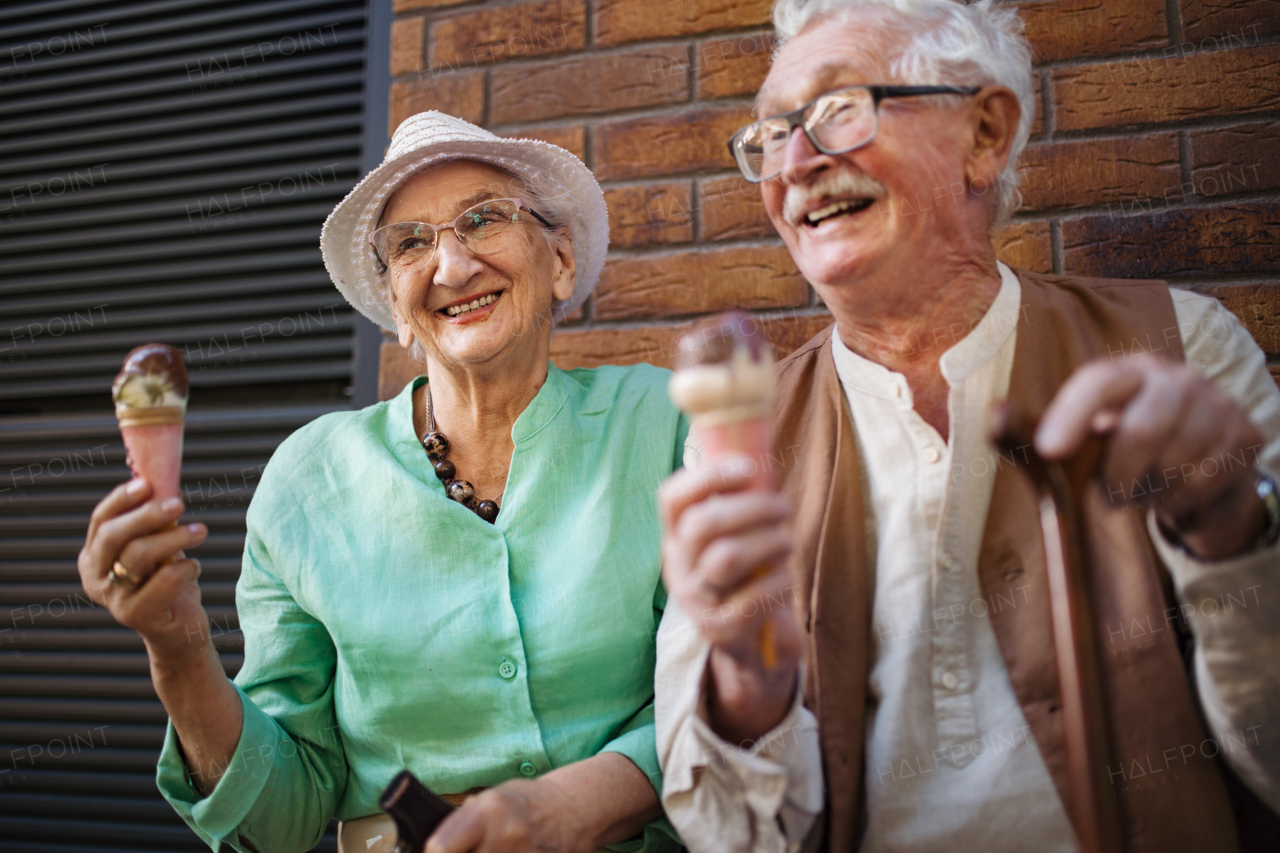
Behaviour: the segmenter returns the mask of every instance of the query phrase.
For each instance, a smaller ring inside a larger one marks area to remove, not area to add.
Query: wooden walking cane
[[[1077,509],[1082,483],[1071,483],[1062,465],[1042,459],[1033,450],[1034,423],[1000,403],[992,414],[992,438],[1001,450],[1020,451],[1027,460],[1024,468],[1035,487],[1044,542],[1055,652],[1061,698],[1063,735],[1068,785],[1078,820],[1076,826],[1083,853],[1123,853],[1125,848],[1117,804],[1106,770],[1111,753],[1111,738],[1093,626],[1084,548]],[[1081,452],[1085,471],[1092,471],[1101,454],[1101,440],[1094,439]]]

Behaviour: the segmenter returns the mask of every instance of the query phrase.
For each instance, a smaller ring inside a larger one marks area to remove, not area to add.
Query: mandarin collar
[[[436,477],[423,448],[417,437],[413,422],[413,392],[428,381],[428,376],[420,374],[412,379],[397,396],[390,400],[388,410],[388,426],[393,452],[405,467],[425,482],[436,483]],[[549,425],[567,402],[569,381],[564,372],[549,361],[547,377],[541,388],[517,419],[512,428],[512,438],[517,450]]]
[[[950,386],[958,385],[993,358],[1016,328],[1020,310],[1021,288],[1015,274],[1002,262],[997,262],[1002,282],[999,292],[981,321],[963,338],[944,352],[940,360],[940,370]],[[913,405],[911,389],[904,376],[854,352],[844,345],[837,325],[832,332],[832,349],[838,375],[842,384],[857,391],[892,401],[908,408]]]

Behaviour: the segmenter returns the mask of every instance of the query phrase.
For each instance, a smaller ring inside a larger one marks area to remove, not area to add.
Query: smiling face
[[[461,367],[482,364],[505,358],[532,359],[549,343],[553,300],[569,300],[574,290],[574,259],[571,239],[565,229],[553,233],[523,210],[518,221],[495,251],[476,256],[463,246],[450,228],[438,233],[436,250],[429,262],[388,272],[392,311],[401,345],[408,346],[418,340],[430,360]],[[411,221],[439,224],[452,221],[465,210],[490,198],[520,198],[530,204],[531,200],[510,175],[494,167],[474,161],[450,161],[415,174],[392,194],[384,210],[380,225]]]
[[[841,155],[824,155],[815,149],[799,127],[791,133],[782,174],[760,185],[767,212],[801,270],[830,304],[826,289],[843,287],[865,276],[918,269],[922,259],[938,256],[962,232],[972,231],[973,210],[959,210],[966,203],[966,158],[972,146],[972,113],[960,98],[887,98],[879,103],[879,127],[875,138],[862,147]],[[830,20],[811,26],[784,46],[777,57],[759,94],[757,117],[765,117],[794,110],[820,94],[846,86],[866,84],[927,84],[933,81],[891,79],[887,69],[895,43],[878,18],[866,14]]]

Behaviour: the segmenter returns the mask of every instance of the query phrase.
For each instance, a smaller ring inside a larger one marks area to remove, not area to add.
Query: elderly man
[[[773,437],[781,494],[743,490],[751,472],[742,465],[693,461],[663,486],[664,574],[672,599],[659,636],[657,721],[666,810],[692,851],[1068,851],[1078,849],[1084,803],[1074,802],[1068,782],[1044,547],[1032,485],[1018,466],[1034,452],[1089,480],[1081,517],[1092,561],[1093,632],[1112,743],[1107,768],[1127,850],[1237,850],[1273,827],[1280,796],[1280,517],[1272,475],[1280,458],[1280,397],[1260,351],[1233,316],[1214,300],[1154,282],[1039,275],[998,263],[988,233],[1017,204],[1015,165],[1035,114],[1029,50],[1013,10],[940,0],[783,0],[774,13],[781,46],[758,97],[758,117],[730,142],[745,177],[760,184],[769,218],[837,321],[779,365]],[[1033,446],[1001,455],[986,437],[992,404],[1002,399],[1039,419]],[[1078,451],[1097,436],[1106,443],[1102,463],[1085,472]]]

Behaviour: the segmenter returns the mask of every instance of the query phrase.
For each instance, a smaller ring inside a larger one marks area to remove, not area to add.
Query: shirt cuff
[[[1201,561],[1170,542],[1159,528],[1153,509],[1147,515],[1149,534],[1162,560],[1171,574],[1182,612],[1194,634],[1202,640],[1225,631],[1237,633],[1242,629],[1270,633],[1280,612],[1275,603],[1277,597],[1261,594],[1277,578],[1277,568],[1280,564],[1280,543],[1253,550],[1233,558],[1217,561]],[[1220,618],[1224,612],[1233,615],[1231,619]]]
[[[697,681],[688,685],[682,719],[668,749],[663,803],[691,851],[728,850],[757,852],[798,850],[823,808],[823,781],[816,720],[803,705],[804,674],[802,665],[791,707],[778,725],[749,746],[733,745],[718,735],[707,721],[705,705],[705,674],[709,649],[704,649],[689,671],[697,674]]]
[[[241,699],[243,710],[243,726],[232,760],[213,791],[208,797],[202,797],[191,781],[173,724],[169,721],[157,769],[157,785],[161,793],[198,836],[215,851],[222,841],[239,842],[234,833],[256,803],[272,769],[271,759],[283,735],[276,722],[246,696],[240,686],[232,682]]]
[[[661,794],[663,778],[656,751],[653,707],[651,703],[635,716],[628,725],[628,729],[601,748],[601,752],[614,752],[626,756],[645,774],[654,787],[656,793]]]

